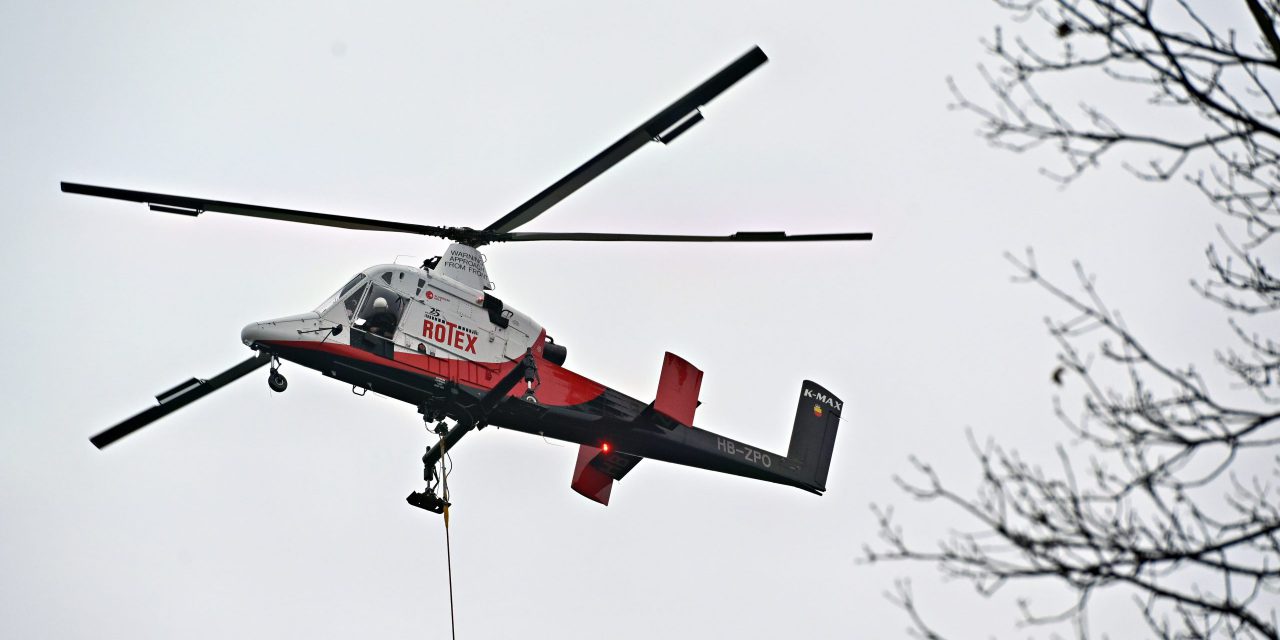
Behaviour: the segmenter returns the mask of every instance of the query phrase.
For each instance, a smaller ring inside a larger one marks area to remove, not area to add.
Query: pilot
[[[372,312],[367,320],[366,326],[366,330],[370,333],[389,339],[394,337],[396,319],[394,314],[389,310],[387,300],[382,297],[378,297],[373,301],[372,308]]]

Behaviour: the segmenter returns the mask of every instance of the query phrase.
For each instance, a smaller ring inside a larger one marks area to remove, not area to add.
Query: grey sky
[[[669,147],[648,147],[526,228],[530,230],[726,233],[738,230],[875,231],[872,244],[799,246],[511,245],[486,248],[497,295],[541,322],[569,350],[568,367],[639,398],[651,398],[665,349],[705,370],[698,425],[774,451],[784,450],[801,379],[814,378],[847,402],[826,496],[649,461],[628,476],[605,509],[568,489],[576,449],[490,428],[469,437],[453,456],[453,537],[459,637],[896,637],[907,621],[881,597],[897,574],[915,574],[917,596],[955,628],[1007,633],[1011,598],[987,602],[925,570],[859,567],[854,561],[875,533],[868,502],[904,502],[889,480],[914,452],[966,487],[975,469],[965,450],[965,426],[1042,454],[1064,435],[1051,416],[1053,348],[1039,319],[1056,308],[1045,294],[1010,284],[1002,252],[1035,245],[1041,266],[1065,282],[1079,257],[1152,347],[1179,360],[1212,356],[1201,336],[1226,330],[1187,287],[1215,221],[1191,187],[1140,184],[1113,165],[1064,191],[1036,173],[1053,155],[1016,156],[985,147],[969,115],[948,110],[947,74],[981,96],[975,65],[995,14],[988,2],[886,3],[437,3],[9,3],[0,4],[0,196],[11,330],[0,385],[0,636],[61,638],[442,637],[448,628],[442,524],[402,501],[419,486],[425,433],[412,407],[369,396],[292,365],[289,392],[276,396],[256,374],[103,453],[86,437],[147,405],[152,395],[192,375],[208,376],[248,356],[237,335],[246,322],[309,310],[359,269],[404,255],[438,255],[445,241],[208,216],[195,220],[58,192],[62,180],[444,225],[483,226],[555,180],[756,43],[772,60],[704,109],[708,120]],[[900,505],[920,534],[947,529],[954,515]]]

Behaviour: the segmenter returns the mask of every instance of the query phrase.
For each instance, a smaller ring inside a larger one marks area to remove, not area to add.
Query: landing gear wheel
[[[288,387],[287,379],[275,369],[272,369],[268,378],[268,386],[274,391],[278,393],[284,392]]]

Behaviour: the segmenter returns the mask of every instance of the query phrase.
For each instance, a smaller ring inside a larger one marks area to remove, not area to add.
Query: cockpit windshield
[[[324,315],[340,301],[348,297],[348,295],[357,290],[359,286],[365,279],[365,275],[362,273],[355,276],[338,291],[333,294],[318,306],[315,310],[319,315]],[[348,317],[355,306],[359,303],[358,298],[348,304]]]

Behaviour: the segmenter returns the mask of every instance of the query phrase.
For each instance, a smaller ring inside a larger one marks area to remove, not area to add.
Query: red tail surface
[[[664,357],[657,394],[653,406],[655,411],[686,426],[692,426],[696,409],[698,405],[698,398],[703,372],[678,356],[667,351]]]

